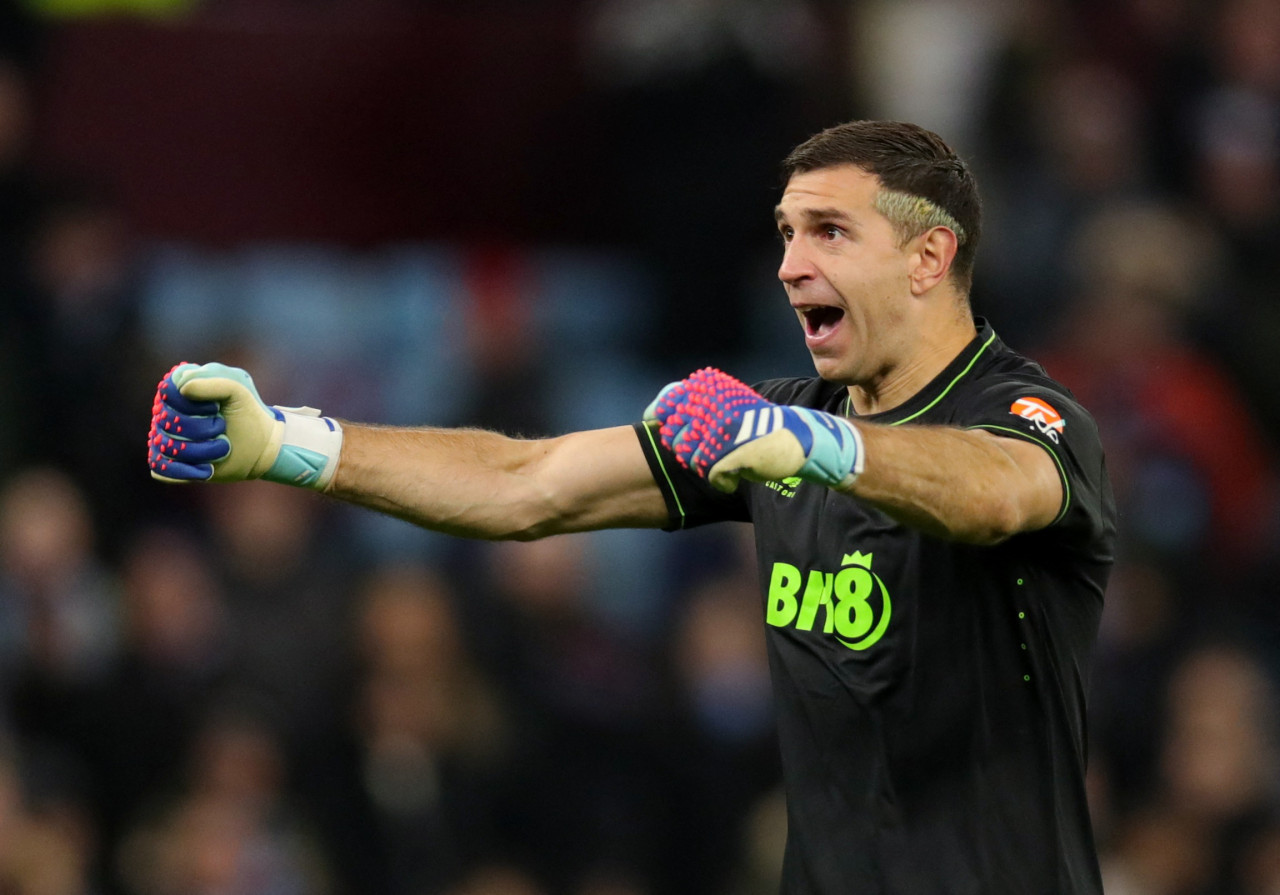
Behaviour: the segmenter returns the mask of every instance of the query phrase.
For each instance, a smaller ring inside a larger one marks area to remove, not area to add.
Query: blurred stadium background
[[[1091,798],[1109,895],[1275,895],[1280,889],[1276,673],[1280,672],[1280,550],[1275,487],[1280,410],[1280,5],[1276,0],[296,0],[25,0],[0,15],[0,892],[41,895],[773,895],[784,829],[755,588],[743,531],[617,532],[514,546],[456,542],[278,486],[166,489],[149,480],[142,452],[154,383],[175,361],[219,359],[249,366],[267,399],[370,422],[482,425],[530,435],[632,422],[660,385],[710,362],[750,379],[811,369],[773,273],[777,160],[813,130],[853,117],[902,117],[939,130],[975,165],[988,206],[974,302],[1010,344],[1039,358],[1098,415],[1122,512],[1123,552],[1111,585],[1092,682]]]

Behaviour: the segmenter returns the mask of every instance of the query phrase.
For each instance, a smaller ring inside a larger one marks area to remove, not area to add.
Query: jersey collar
[[[886,425],[898,425],[915,421],[945,398],[947,394],[973,370],[980,358],[991,355],[992,349],[999,341],[994,330],[984,318],[978,316],[975,320],[977,333],[973,340],[931,381],[903,404],[883,412],[859,416],[853,411],[851,398],[847,394],[842,404],[842,411],[845,416]]]

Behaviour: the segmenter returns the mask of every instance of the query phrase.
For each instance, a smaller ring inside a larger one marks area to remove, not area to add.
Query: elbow
[[[500,518],[491,518],[479,529],[462,531],[463,536],[475,537],[491,541],[516,541],[529,542],[556,533],[556,529],[550,519],[544,515],[532,512],[508,512]]]
[[[1027,520],[1021,508],[1011,497],[992,500],[975,519],[977,523],[953,534],[957,540],[981,546],[994,546],[1007,540],[1025,529]]]
[[[556,528],[545,522],[536,522],[524,526],[510,529],[497,536],[495,540],[527,542],[534,541],[558,533]]]
[[[533,495],[521,507],[513,509],[505,515],[499,529],[491,539],[528,542],[572,530],[567,524],[567,514],[558,507],[550,494],[540,493]]]
[[[525,542],[539,540],[550,536],[580,531],[583,530],[568,523],[565,517],[557,516],[540,517],[523,525],[513,525],[492,539],[497,540],[518,541]]]
[[[490,541],[532,541],[562,531],[557,515],[536,499],[503,502],[475,502],[459,512],[444,518],[426,519],[407,513],[395,514],[428,529],[463,538]]]

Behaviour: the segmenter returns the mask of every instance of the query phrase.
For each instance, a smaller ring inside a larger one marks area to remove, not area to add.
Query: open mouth
[[[802,314],[807,335],[814,337],[820,337],[830,332],[844,316],[844,310],[833,307],[818,306],[804,310]]]

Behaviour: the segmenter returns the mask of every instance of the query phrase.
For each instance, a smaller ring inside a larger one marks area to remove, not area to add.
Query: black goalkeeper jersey
[[[1004,346],[984,321],[977,336],[937,378],[901,407],[864,418],[877,424],[956,426],[1034,442],[1049,452],[1062,477],[1064,502],[1052,525],[988,547],[953,543],[910,528],[846,495],[797,479],[765,483],[742,482],[735,494],[724,495],[680,467],[648,426],[636,430],[669,509],[671,530],[722,520],[751,521],[754,525],[788,807],[789,830],[781,891],[789,895],[1102,895],[1086,799],[1086,681],[1113,554],[1115,511],[1096,426],[1089,414],[1039,366]],[[785,379],[756,386],[768,400],[850,415],[846,388],[817,379]]]

